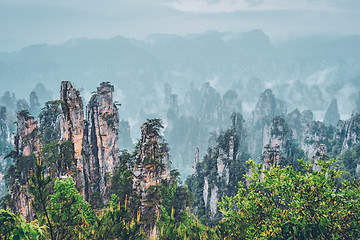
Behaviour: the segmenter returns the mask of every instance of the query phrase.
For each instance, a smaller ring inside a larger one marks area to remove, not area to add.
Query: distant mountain
[[[300,110],[313,109],[316,119],[322,119],[329,102],[334,98],[339,99],[339,113],[350,115],[355,106],[343,105],[352,99],[359,85],[360,67],[360,36],[351,36],[339,38],[316,37],[290,40],[274,46],[268,36],[258,29],[244,33],[238,33],[211,31],[183,36],[167,34],[152,34],[143,40],[137,40],[119,36],[109,39],[73,39],[61,45],[33,45],[16,52],[0,53],[0,81],[3,89],[21,95],[27,96],[37,83],[43,83],[46,88],[54,91],[62,80],[74,82],[79,89],[84,89],[81,93],[86,99],[91,96],[90,92],[102,81],[111,81],[115,87],[114,97],[123,104],[119,113],[127,118],[136,119],[140,116],[141,120],[129,121],[130,126],[138,129],[138,125],[149,117],[166,117],[167,107],[164,103],[164,84],[169,83],[179,97],[179,102],[183,101],[190,85],[198,88],[207,81],[223,95],[229,89],[235,90],[243,103],[244,117],[248,117],[256,103],[256,97],[267,88],[271,88],[276,95],[287,101],[289,111],[299,106]]]
[[[26,43],[12,39],[0,39],[0,52],[8,52],[17,51],[26,46]]]
[[[300,39],[290,40],[285,43],[281,44],[278,48],[279,51],[283,52],[284,56],[300,57],[309,58],[348,58],[354,58],[358,59],[360,54],[360,35],[354,35],[340,38],[311,37],[305,38]]]

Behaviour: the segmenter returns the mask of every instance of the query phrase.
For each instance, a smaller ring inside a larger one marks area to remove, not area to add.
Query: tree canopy
[[[220,231],[223,239],[357,239],[360,235],[360,186],[359,182],[350,183],[346,181],[341,183],[338,181],[341,175],[340,171],[329,168],[331,162],[317,162],[323,169],[319,171],[313,171],[311,164],[303,164],[303,168],[307,171],[295,171],[290,165],[283,168],[273,167],[269,170],[263,170],[261,166],[251,162],[251,174],[247,178],[251,185],[248,189],[240,182],[238,193],[233,197],[225,197],[219,205],[221,212],[225,215],[220,225]]]

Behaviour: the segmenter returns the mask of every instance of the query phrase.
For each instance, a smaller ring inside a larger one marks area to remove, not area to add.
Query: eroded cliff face
[[[305,130],[307,125],[311,123],[313,120],[313,114],[310,110],[306,110],[300,113],[299,109],[295,109],[295,110],[288,114],[286,118],[286,121],[291,129],[293,134],[293,139],[300,142],[302,138],[302,136]]]
[[[69,81],[63,81],[61,84],[60,96],[60,100],[62,101],[61,134],[61,141],[71,140],[74,144],[75,158],[79,159],[81,157],[82,147],[82,142],[84,131],[84,119],[83,102],[79,91],[75,89]]]
[[[252,119],[250,120],[254,123],[255,123],[265,118],[272,118],[276,116],[282,116],[286,114],[287,110],[285,101],[278,99],[276,99],[271,90],[272,89],[266,89],[260,96],[256,106],[252,114]]]
[[[220,219],[221,215],[218,211],[217,204],[223,196],[235,195],[238,182],[243,180],[242,177],[246,172],[246,166],[245,161],[249,159],[249,156],[247,152],[245,123],[240,113],[234,113],[231,118],[231,128],[219,135],[215,141],[214,146],[209,148],[207,153],[201,162],[199,162],[198,151],[195,156],[193,173],[186,181],[190,191],[194,192],[194,202],[193,206],[195,211],[198,211],[199,216],[207,218],[208,221],[214,223]]]
[[[9,128],[7,120],[8,120],[7,111],[6,107],[0,107],[0,140],[2,141],[11,142],[12,140],[12,135]]]
[[[198,117],[199,121],[206,124],[210,126],[214,126],[218,125],[218,124],[221,119],[221,115],[219,111],[221,104],[221,96],[209,83],[205,83],[202,87],[201,92],[200,90],[201,96],[201,103],[200,108],[198,113]]]
[[[231,117],[231,123],[230,128],[234,130],[239,142],[236,150],[235,151],[235,146],[232,147],[232,152],[231,150],[229,155],[233,154],[237,153],[236,157],[234,154],[233,158],[239,158],[241,154],[250,152],[249,151],[248,146],[248,133],[246,129],[246,125],[245,120],[241,114],[239,113],[234,112]]]
[[[140,202],[141,215],[148,216],[149,220],[145,220],[144,225],[144,230],[150,239],[155,239],[157,232],[155,223],[156,217],[161,214],[161,202],[158,197],[161,195],[159,186],[161,185],[162,181],[170,179],[170,171],[169,150],[167,144],[160,133],[160,130],[164,127],[159,119],[152,119],[143,124],[141,128],[141,138],[137,146],[137,153],[136,160],[133,172],[134,175],[133,180],[133,188]]]
[[[139,148],[137,158],[137,160],[134,171],[134,188],[142,197],[142,201],[145,201],[148,189],[152,186],[160,185],[162,179],[168,179],[170,176],[170,163],[169,159],[168,148],[166,144],[164,143],[162,138],[151,124],[146,123],[141,126],[141,138],[139,144]]]
[[[24,110],[17,113],[17,133],[14,140],[15,148],[16,153],[20,156],[28,156],[32,153],[38,153],[41,149],[42,146],[38,132],[38,124],[34,117],[33,117],[26,111]]]
[[[358,143],[360,142],[360,113],[358,113],[354,115],[348,120],[344,121],[339,121],[336,132],[336,141],[337,145],[341,148],[341,153],[345,151],[346,149],[350,149]]]
[[[319,160],[323,161],[327,160],[326,153],[326,148],[325,144],[319,144],[317,147],[316,151],[313,157],[314,158],[313,171],[321,171],[321,166],[318,165]]]
[[[194,160],[192,168],[192,174],[195,174],[196,172],[197,165],[199,164],[200,158],[199,148],[197,147],[196,147]]]
[[[241,114],[242,112],[242,104],[240,100],[239,101],[238,96],[236,92],[232,90],[228,90],[223,96],[221,102],[221,106],[220,110],[221,116],[221,125],[222,129],[226,129],[230,127],[229,124],[229,120],[234,113],[238,113]]]
[[[12,178],[9,183],[11,197],[14,204],[13,210],[22,212],[27,219],[31,219],[33,214],[30,204],[31,198],[27,192],[30,170],[34,168],[35,159],[44,145],[52,149],[48,152],[44,151],[43,159],[56,157],[58,161],[54,162],[42,161],[45,166],[45,174],[53,173],[58,177],[65,175],[70,175],[74,177],[77,188],[81,190],[86,200],[90,200],[94,192],[103,198],[105,203],[109,198],[109,188],[112,175],[120,159],[119,144],[119,118],[116,105],[113,101],[112,94],[114,90],[113,86],[107,83],[102,83],[88,105],[88,119],[84,122],[83,102],[79,92],[68,80],[61,83],[60,100],[47,102],[39,116],[39,123],[25,110],[19,112],[17,116],[17,132],[14,143],[15,147],[14,159],[15,159],[14,171],[21,171],[21,176]],[[0,131],[2,130],[0,120]]]
[[[84,165],[82,155],[82,149],[84,133],[84,117],[83,102],[79,91],[73,87],[69,81],[63,81],[61,84],[60,96],[62,111],[60,125],[61,138],[59,139],[62,141],[72,141],[74,148],[74,157],[76,160],[76,167],[78,171],[76,178],[76,186],[79,188],[85,186],[84,175]],[[84,190],[85,189],[81,188],[84,195]]]
[[[249,144],[249,148],[251,155],[256,159],[260,159],[263,147],[268,141],[267,137],[267,133],[270,131],[272,119],[277,116],[285,116],[287,111],[285,102],[281,100],[275,98],[275,97],[270,89],[267,89],[261,94],[258,102],[252,114],[251,120],[248,127],[250,130]]]
[[[273,163],[276,166],[280,166],[282,158],[287,158],[291,156],[292,145],[293,141],[292,142],[293,137],[292,132],[284,118],[278,116],[274,118],[271,122],[270,127],[264,135],[264,141],[265,143],[263,153],[264,168],[269,168]]]
[[[101,195],[105,200],[109,198],[109,189],[113,173],[119,162],[120,155],[119,144],[119,119],[118,110],[113,100],[114,87],[107,82],[103,82],[97,89],[97,93],[93,95],[87,107],[87,120],[84,125],[85,125],[83,144],[84,165],[85,185],[85,191],[86,199],[89,199],[94,192]]]
[[[6,191],[6,187],[4,177],[6,173],[7,169],[11,162],[11,160],[9,159],[5,159],[5,156],[12,150],[13,146],[13,135],[11,130],[10,129],[9,125],[9,121],[6,107],[0,107],[0,197],[1,199],[4,195]]]
[[[20,173],[19,179],[14,179],[10,180],[12,184],[10,186],[10,192],[13,203],[12,210],[15,212],[20,212],[28,220],[33,220],[34,213],[31,204],[32,199],[31,195],[27,191],[29,182],[30,174],[30,170],[34,168],[35,158],[37,154],[41,151],[42,145],[40,139],[38,128],[38,124],[34,117],[30,116],[28,111],[23,110],[17,113],[17,133],[15,137],[14,143],[15,147],[15,153],[20,164],[21,168],[16,169],[21,172]]]
[[[309,159],[312,159],[316,152],[318,144],[327,144],[329,139],[332,139],[334,136],[334,128],[330,127],[328,127],[322,122],[318,121],[314,121],[309,124],[307,124],[302,135],[301,142],[300,142],[302,149],[306,152]]]

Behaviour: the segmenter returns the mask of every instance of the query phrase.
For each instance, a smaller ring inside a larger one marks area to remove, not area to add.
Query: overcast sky
[[[61,43],[73,38],[82,37],[95,38],[108,38],[120,35],[128,37],[143,38],[150,33],[171,33],[183,35],[189,33],[196,33],[211,30],[242,32],[254,29],[262,29],[274,41],[290,37],[313,35],[337,35],[360,34],[360,0],[0,0],[0,40],[13,39],[25,43]]]

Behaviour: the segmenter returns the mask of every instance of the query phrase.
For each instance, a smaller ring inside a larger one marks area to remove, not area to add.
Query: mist
[[[85,107],[101,82],[108,81],[115,86],[114,100],[121,104],[119,111],[120,118],[130,123],[131,141],[135,144],[140,137],[140,125],[149,118],[161,118],[165,124],[165,135],[171,138],[169,129],[173,123],[169,114],[173,109],[184,125],[192,117],[198,121],[206,121],[205,111],[214,111],[207,103],[215,101],[221,109],[226,94],[230,89],[236,93],[236,99],[231,100],[247,122],[251,122],[254,109],[262,92],[270,88],[277,99],[286,101],[286,112],[311,110],[315,120],[322,121],[332,100],[337,99],[340,118],[345,121],[354,113],[356,97],[360,89],[360,30],[357,25],[360,20],[360,3],[355,0],[318,0],[314,1],[302,0],[295,3],[279,0],[250,1],[246,0],[233,1],[223,0],[210,1],[204,0],[188,0],[172,1],[156,0],[148,1],[108,0],[103,2],[78,0],[74,1],[61,0],[52,3],[42,0],[29,2],[22,0],[13,1],[5,0],[0,2],[0,67],[1,97],[7,92],[15,94],[17,100],[24,99],[29,102],[30,91],[35,91],[38,95],[42,108],[46,101],[59,98],[61,80],[71,81],[81,93]],[[186,163],[190,162],[196,145],[202,145],[201,154],[205,153],[211,132],[222,132],[229,126],[231,120],[223,119],[209,125],[199,136],[199,143],[192,142],[187,156],[180,154],[179,145],[173,146],[176,137],[169,141],[175,167],[181,165],[179,158],[187,158]]]

